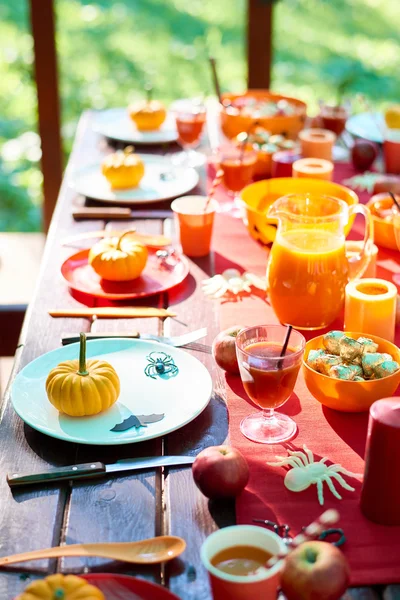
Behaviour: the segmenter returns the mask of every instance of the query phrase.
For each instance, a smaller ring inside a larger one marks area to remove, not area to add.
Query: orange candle
[[[327,180],[332,180],[333,168],[333,164],[331,161],[317,158],[303,158],[294,162],[292,166],[293,177],[303,177]]]
[[[332,152],[333,146],[336,140],[336,136],[333,132],[326,129],[320,129],[314,128],[312,129],[304,129],[299,134],[299,138],[301,146],[301,153],[304,158],[318,158],[328,160],[332,160]]]
[[[397,288],[394,284],[385,280],[373,278],[366,278],[353,281],[347,284],[345,292],[345,307],[344,330],[379,336],[392,342],[394,341],[396,314]]]

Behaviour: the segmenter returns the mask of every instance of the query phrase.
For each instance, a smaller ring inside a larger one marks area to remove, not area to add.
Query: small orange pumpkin
[[[127,236],[133,232],[129,230],[124,232],[118,237],[103,239],[92,247],[89,253],[89,263],[97,274],[104,279],[112,281],[127,281],[138,278],[146,266],[148,256],[148,250],[144,245],[133,239],[128,239]]]
[[[54,574],[45,578],[31,582],[25,589],[15,600],[105,600],[105,597],[101,590],[90,584],[83,578],[73,575]]]
[[[114,153],[110,154],[103,160],[101,168],[103,174],[107,179],[113,189],[124,189],[137,187],[144,176],[145,170],[143,162],[139,156],[135,154],[133,146],[128,146],[123,150],[119,150]]]
[[[128,112],[130,117],[133,121],[139,131],[150,131],[159,129],[165,120],[166,118],[166,110],[164,105],[160,102],[152,99],[152,86],[147,84],[146,89],[147,97],[146,101],[134,104],[128,107]]]

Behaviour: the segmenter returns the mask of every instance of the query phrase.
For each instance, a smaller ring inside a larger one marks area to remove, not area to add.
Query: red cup
[[[292,177],[292,166],[295,161],[301,159],[302,157],[298,152],[291,150],[275,152],[272,157],[272,168],[271,172],[272,178],[283,177]]]
[[[395,129],[387,131],[386,137],[383,144],[383,149],[385,168],[386,173],[395,174],[400,174],[400,129]]]
[[[400,397],[392,397],[379,400],[371,406],[370,411],[368,432],[365,461],[365,470],[360,504],[362,513],[372,521],[384,525],[400,526],[400,481],[398,474],[400,463]]]
[[[236,576],[223,572],[214,566],[211,561],[216,554],[225,549],[236,546],[251,546],[263,549],[274,555],[285,550],[285,545],[280,537],[268,530],[255,526],[238,525],[224,528],[215,532],[208,537],[201,548],[201,559],[203,564],[208,571],[214,600],[252,600],[256,599],[271,600],[276,600],[279,584],[280,572],[283,566],[283,561],[279,561],[276,565],[268,569],[264,569],[256,575],[242,576]]]

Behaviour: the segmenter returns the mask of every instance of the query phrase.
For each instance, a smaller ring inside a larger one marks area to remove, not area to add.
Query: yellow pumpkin
[[[91,248],[88,259],[89,263],[97,274],[104,279],[112,281],[127,281],[132,280],[140,276],[146,265],[148,257],[148,250],[142,243],[126,237],[133,231],[126,231],[119,237],[103,239]]]
[[[113,189],[123,189],[137,187],[144,176],[145,170],[143,162],[139,156],[135,154],[133,146],[128,146],[123,150],[119,150],[108,155],[102,162],[102,173],[107,179]]]
[[[43,579],[34,581],[29,584],[22,593],[14,600],[105,600],[104,594],[96,587],[90,584],[83,578],[72,575],[53,574]]]
[[[385,112],[385,116],[384,114],[386,124],[388,128],[393,129],[400,129],[400,106],[398,103],[397,105],[393,105],[389,107],[388,108]]]
[[[103,412],[112,406],[118,398],[120,393],[120,381],[118,375],[112,365],[103,360],[97,359],[86,360],[86,334],[80,333],[80,349],[79,360],[72,360],[64,361],[50,371],[46,381],[46,391],[50,402],[61,412],[74,417],[90,416]]]
[[[130,118],[133,120],[136,126],[139,131],[150,131],[159,129],[166,119],[166,110],[164,106],[161,102],[154,100],[148,100],[145,102],[131,105],[128,110]]]

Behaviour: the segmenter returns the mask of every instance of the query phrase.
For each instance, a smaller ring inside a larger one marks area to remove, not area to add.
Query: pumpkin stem
[[[147,103],[150,103],[152,99],[152,95],[153,87],[151,83],[150,82],[145,84],[145,88],[147,100]]]
[[[121,250],[121,244],[122,240],[126,235],[131,234],[136,232],[136,229],[132,228],[134,229],[131,229],[124,231],[120,237],[119,237],[116,248],[117,250]]]
[[[88,375],[88,372],[86,368],[86,337],[85,333],[80,333],[80,343],[79,364],[79,369],[78,373],[79,375],[84,376]]]
[[[136,148],[132,145],[128,145],[123,149],[123,153],[126,155],[129,155],[134,153],[135,149]]]
[[[54,591],[54,595],[53,596],[54,600],[61,600],[65,599],[65,592],[63,589],[59,588]]]

